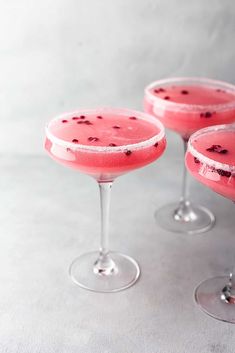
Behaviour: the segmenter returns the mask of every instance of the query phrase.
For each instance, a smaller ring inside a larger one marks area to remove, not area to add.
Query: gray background
[[[235,83],[235,72],[234,68],[235,56],[234,36],[235,30],[235,4],[233,0],[161,0],[98,0],[36,0],[0,0],[0,117],[3,122],[0,132],[0,151],[32,154],[43,153],[41,141],[44,123],[56,114],[81,107],[112,106],[126,107],[142,109],[143,89],[150,81],[169,76],[191,75],[212,77]]]
[[[53,163],[45,154],[42,141],[45,122],[58,113],[82,107],[111,106],[142,109],[143,89],[150,81],[168,76],[190,75],[211,77],[235,83],[234,56],[235,2],[222,0],[198,1],[181,0],[147,1],[134,0],[104,1],[78,0],[0,1],[0,160],[1,166],[0,189],[0,241],[0,353],[212,353],[234,353],[235,345],[234,326],[213,320],[200,312],[193,302],[193,291],[197,283],[207,277],[227,272],[234,261],[234,207],[226,200],[195,182],[191,182],[192,198],[210,208],[217,216],[217,226],[208,233],[194,237],[175,235],[159,229],[152,216],[156,208],[179,197],[182,163],[180,139],[172,133],[168,133],[168,149],[162,158],[154,164],[118,179],[114,185],[111,209],[111,248],[134,256],[141,265],[142,277],[136,285],[125,291],[111,295],[95,294],[80,289],[71,283],[67,273],[68,264],[79,254],[98,247],[99,207],[98,192],[95,183],[86,176]]]

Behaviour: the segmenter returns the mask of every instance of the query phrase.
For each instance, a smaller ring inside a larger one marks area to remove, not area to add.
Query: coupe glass
[[[186,165],[191,174],[199,181],[214,191],[235,202],[235,124],[229,125],[220,125],[199,130],[190,137],[188,145],[188,150],[186,154]],[[203,311],[209,315],[217,319],[228,322],[235,323],[235,277],[234,267],[228,276],[219,276],[208,279],[204,281],[196,288],[195,295],[196,301]]]
[[[224,82],[203,78],[197,78],[188,77],[184,78],[172,78],[156,81],[146,87],[144,102],[145,111],[158,117],[166,127],[178,133],[182,139],[185,154],[187,147],[187,142],[191,134],[200,129],[212,125],[230,123],[235,121],[235,86]],[[168,204],[156,211],[155,216],[158,223],[162,228],[175,232],[192,234],[201,233],[209,230],[215,224],[215,218],[211,211],[200,205],[196,205],[191,201],[188,190],[186,169],[184,166],[183,175],[182,190],[180,200],[171,204]],[[171,101],[172,92],[178,97]]]
[[[109,250],[108,238],[109,234],[109,215],[110,193],[113,182],[118,176],[144,166],[158,159],[164,151],[166,143],[164,128],[161,122],[150,115],[132,110],[107,108],[98,108],[100,109],[80,110],[57,117],[47,124],[45,147],[50,156],[58,162],[66,166],[71,167],[92,177],[98,182],[100,193],[101,217],[101,237],[99,250],[81,255],[73,261],[69,271],[73,281],[81,287],[98,292],[114,292],[122,290],[134,284],[140,275],[140,270],[136,261],[129,256]]]

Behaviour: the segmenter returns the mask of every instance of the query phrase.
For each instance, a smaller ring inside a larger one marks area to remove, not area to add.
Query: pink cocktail
[[[99,182],[106,181],[112,181],[118,176],[133,170],[144,166],[154,161],[163,153],[165,146],[164,132],[159,124],[154,124],[143,114],[141,116],[133,116],[123,111],[121,115],[117,110],[103,110],[99,111],[89,111],[67,114],[53,120],[49,125],[47,129],[47,136],[45,146],[52,158],[64,165],[78,170],[93,177]]]
[[[183,138],[185,152],[187,147],[187,142],[191,134],[202,128],[218,124],[227,124],[235,121],[235,86],[224,82],[201,78],[174,78],[157,81],[151,84],[146,88],[144,102],[145,111],[154,115],[162,121],[165,126],[179,134]],[[203,207],[194,205],[188,198],[186,187],[186,172],[184,169],[184,174],[182,191],[182,195],[179,203],[170,204],[165,206],[156,212],[156,217],[160,225],[164,228],[172,231],[190,233],[200,233],[209,230],[213,225],[215,220],[213,215],[210,211]]]
[[[164,127],[157,119],[147,114],[131,110],[121,109],[101,108],[103,109],[82,110],[65,114],[54,119],[49,123],[46,129],[46,136],[45,147],[50,156],[58,162],[93,177],[99,183],[101,203],[101,243],[99,252],[92,252],[81,256],[74,261],[69,269],[73,281],[82,287],[93,291],[108,292],[118,291],[133,285],[138,278],[140,271],[137,262],[126,255],[108,251],[108,221],[110,197],[110,192],[113,181],[119,176],[138,168],[143,167],[159,158],[164,151],[166,144]]]
[[[199,181],[217,193],[235,202],[235,124],[229,125],[219,125],[199,130],[190,137],[188,144],[188,148],[185,159],[186,165],[190,173]],[[196,289],[195,296],[197,302],[206,313],[220,320],[235,323],[235,290],[234,271],[232,271],[229,276],[221,276],[212,278],[202,282]]]
[[[183,138],[187,140],[191,134],[200,129],[209,126],[215,125],[219,123],[224,124],[233,123],[235,114],[235,87],[229,84],[207,79],[181,79],[173,79],[165,80],[162,84],[158,80],[157,85],[153,84],[148,87],[145,93],[145,101],[144,99],[145,110],[149,113],[157,116],[164,124],[168,128],[180,134]]]
[[[191,174],[199,181],[223,196],[235,202],[235,125],[225,125],[221,126],[213,127],[201,130],[194,134],[190,140],[190,144],[186,156],[186,165]]]

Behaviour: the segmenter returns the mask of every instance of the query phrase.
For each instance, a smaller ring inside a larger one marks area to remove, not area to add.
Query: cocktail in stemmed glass
[[[154,115],[160,119],[166,127],[178,133],[181,137],[184,144],[184,153],[187,147],[187,142],[191,134],[200,129],[209,126],[219,124],[226,124],[235,121],[235,86],[224,82],[203,78],[171,78],[154,82],[145,88],[145,96],[144,101],[145,111]],[[184,167],[182,191],[182,194],[179,202],[169,204],[157,210],[155,215],[158,223],[163,228],[175,232],[179,232],[192,234],[205,232],[213,226],[215,219],[214,215],[209,210],[204,207],[196,205],[190,201],[187,189],[186,169]]]
[[[129,256],[109,251],[108,238],[110,192],[114,180],[119,176],[153,162],[160,157],[166,146],[164,127],[157,119],[145,113],[124,109],[100,108],[101,109],[80,110],[57,117],[47,125],[45,147],[50,156],[58,162],[93,177],[98,183],[100,191],[101,211],[101,241],[99,251],[87,253],[75,259],[70,268],[70,274],[74,282],[86,289],[101,292],[115,292],[126,288],[135,283],[139,276],[140,272],[137,262]]]
[[[190,173],[199,181],[214,191],[235,202],[235,124],[229,125],[218,125],[199,130],[190,137],[188,144],[188,149],[186,155],[186,165]],[[202,282],[197,288],[195,292],[195,297],[197,302],[206,313],[220,320],[235,323],[235,273],[233,269],[229,276],[220,276],[208,279]]]

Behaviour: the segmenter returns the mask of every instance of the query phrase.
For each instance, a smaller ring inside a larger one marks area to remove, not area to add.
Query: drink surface
[[[193,148],[190,147],[186,155],[186,166],[193,175],[193,176],[216,192],[234,201],[235,201],[235,126],[219,130],[210,131],[200,134],[200,130],[197,136],[192,138],[189,143]]]
[[[214,105],[227,103],[235,99],[235,95],[227,91],[213,88],[208,86],[198,85],[183,85],[175,86],[169,85],[171,86],[164,86],[164,90],[156,88],[151,89],[151,92],[156,96],[162,99],[182,104],[197,105]]]
[[[102,112],[97,113],[90,113],[67,115],[51,121],[48,127],[48,131],[46,141],[46,148],[50,155],[59,162],[93,176],[97,179],[102,180],[108,180],[129,171],[143,166],[150,163],[159,157],[163,152],[165,148],[165,143],[164,132],[160,141],[158,138],[162,128],[157,124],[146,119],[139,116]]]
[[[75,142],[82,145],[93,146],[104,146],[109,147],[114,145],[119,146],[138,143],[148,139],[159,133],[160,129],[156,126],[146,121],[133,116],[128,117],[124,116],[106,114],[98,115],[91,114],[93,115],[81,115],[65,118],[55,121],[50,126],[50,132],[56,137],[68,142]]]
[[[221,124],[230,123],[235,121],[235,91],[222,89],[215,86],[206,85],[205,84],[184,85],[177,84],[167,85],[149,89],[149,96],[145,95],[145,99],[144,103],[146,111],[155,115],[163,122],[166,127],[177,132],[186,139],[194,132],[204,127]],[[229,107],[226,109],[226,104]]]

